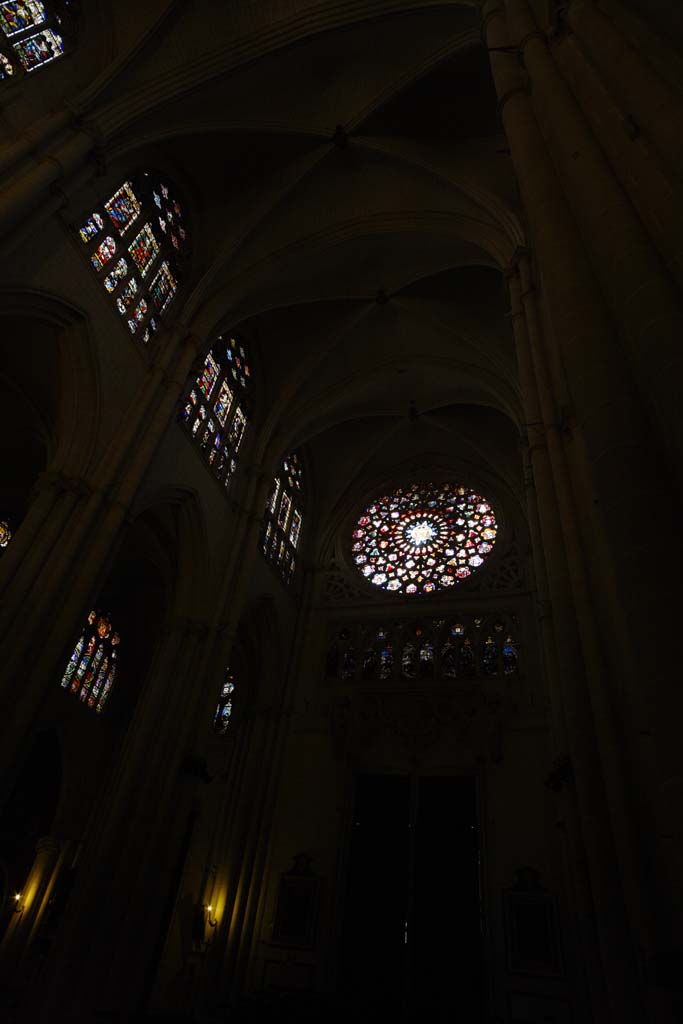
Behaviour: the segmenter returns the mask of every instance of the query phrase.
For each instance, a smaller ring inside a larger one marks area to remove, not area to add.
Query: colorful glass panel
[[[290,542],[293,548],[296,548],[298,541],[301,527],[302,519],[301,513],[295,509],[292,516],[292,520],[290,532]]]
[[[97,235],[104,227],[104,222],[101,216],[95,212],[88,219],[84,226],[79,229],[79,233],[82,240],[85,244]]]
[[[0,25],[7,37],[11,37],[23,31],[34,27],[46,21],[46,12],[43,3],[38,0],[9,0],[0,4]]]
[[[303,519],[301,511],[294,505],[298,498],[296,492],[302,489],[301,467],[297,455],[291,454],[284,459],[278,474],[274,479],[272,489],[266,504],[264,522],[264,535],[266,539],[264,546],[264,554],[276,565],[287,583],[293,577],[295,569],[295,551],[299,542]],[[270,544],[271,533],[274,538]]]
[[[220,365],[216,363],[212,353],[209,353],[206,358],[204,367],[200,375],[197,379],[197,386],[207,399],[210,397],[212,390],[220,372]]]
[[[150,224],[146,223],[135,238],[129,247],[129,252],[143,279],[147,274],[152,264],[156,258],[159,252],[159,245],[152,231]]]
[[[128,265],[125,259],[121,258],[116,264],[110,273],[105,277],[103,282],[106,290],[111,293],[116,289],[121,281],[125,279],[128,273]]]
[[[14,49],[25,71],[30,72],[49,63],[63,54],[64,50],[64,43],[62,37],[50,28],[13,44]]]
[[[226,348],[226,357],[231,368],[231,372],[234,380],[246,389],[250,373],[250,369],[246,359],[245,349],[236,339],[231,337],[228,341]]]
[[[123,236],[126,231],[139,215],[141,207],[130,182],[126,181],[123,185],[104,205],[106,211],[113,225],[117,228],[119,235]]]
[[[121,314],[125,314],[128,308],[138,293],[138,286],[135,279],[131,278],[126,284],[120,295],[116,300],[117,307]]]
[[[8,545],[12,537],[12,531],[8,522],[3,520],[0,523],[0,549],[5,549]]]
[[[201,449],[205,451],[209,466],[214,474],[224,486],[228,487],[237,467],[237,456],[245,434],[248,423],[246,410],[248,399],[242,387],[241,380],[233,376],[235,351],[244,351],[244,347],[234,340],[221,337],[206,357],[203,367],[188,395],[182,415],[182,419]],[[199,431],[199,421],[195,419],[195,408],[199,395],[207,401],[208,408],[201,407],[199,413],[203,421],[208,414],[216,414],[208,435],[205,428]],[[158,198],[163,203],[163,190]]]
[[[4,80],[13,76],[14,72],[14,68],[12,64],[4,55],[0,54],[0,80]]]
[[[175,295],[177,288],[177,284],[170,270],[168,263],[164,261],[159,270],[153,279],[150,286],[150,294],[153,303],[158,313],[163,313]]]
[[[90,259],[95,270],[99,272],[114,255],[116,251],[116,242],[111,236],[107,236],[92,254]]]
[[[278,526],[283,530],[286,530],[289,519],[290,510],[292,506],[292,502],[291,498],[287,492],[283,490],[283,492],[277,519]]]
[[[88,617],[87,624],[70,657],[61,680],[61,687],[69,690],[96,712],[101,712],[115,679],[120,638],[113,628],[110,618],[93,610]]]
[[[238,407],[235,412],[232,424],[228,436],[228,443],[235,454],[239,451],[247,423],[246,417],[242,410]]]
[[[214,410],[221,427],[225,427],[227,418],[233,399],[233,393],[227,381],[228,380],[224,380],[221,385],[216,402],[214,406]]]
[[[234,674],[228,669],[222,686],[219,700],[214,717],[214,727],[221,735],[226,732],[232,712],[233,704],[233,695],[235,688]]]
[[[287,480],[291,489],[301,491],[303,477],[302,468],[296,454],[291,454],[283,463],[284,473],[286,474]]]
[[[281,482],[279,477],[274,479],[274,486],[268,505],[269,510],[273,515],[276,511],[280,490]]]
[[[352,540],[354,562],[361,573],[372,583],[392,592],[410,595],[422,595],[446,589],[469,578],[483,563],[492,550],[497,533],[497,523],[491,506],[479,495],[467,488],[450,484],[421,483],[398,489],[370,504],[358,519]]]
[[[142,322],[147,314],[148,308],[146,301],[142,299],[134,311],[132,317],[127,322],[132,333],[135,333],[138,327]]]

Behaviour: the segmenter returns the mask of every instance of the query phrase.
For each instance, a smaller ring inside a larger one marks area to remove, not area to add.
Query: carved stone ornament
[[[356,571],[345,566],[338,558],[332,558],[325,568],[320,603],[324,606],[383,604],[387,604],[387,595],[384,591],[366,584],[358,585],[355,581]],[[506,552],[498,561],[479,576],[463,585],[462,593],[491,594],[524,592],[527,588],[517,543],[513,538]]]

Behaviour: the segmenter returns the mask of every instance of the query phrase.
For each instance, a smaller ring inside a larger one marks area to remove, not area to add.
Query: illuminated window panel
[[[104,227],[104,222],[101,216],[97,213],[93,213],[88,219],[84,226],[79,229],[79,231],[82,241],[87,242],[98,234]]]
[[[359,572],[372,584],[399,595],[420,596],[450,588],[469,579],[484,563],[493,549],[498,530],[495,514],[487,501],[469,488],[450,484],[419,483],[400,488],[376,500],[363,511],[353,532],[351,547],[353,560]]]
[[[219,701],[214,716],[214,728],[219,734],[223,734],[227,731],[233,708],[233,696],[235,689],[235,681],[233,673],[228,669],[226,673],[219,697]]]
[[[300,504],[303,496],[303,470],[299,456],[294,453],[285,458],[276,477],[266,503],[261,548],[264,555],[277,569],[285,582],[290,582],[293,578],[295,570],[295,552],[300,540],[303,518]]]
[[[183,209],[166,183],[162,182],[149,171],[128,178],[97,208],[86,215],[77,230],[94,270],[99,273],[105,266],[107,271],[101,278],[102,284],[126,322],[131,333],[144,343],[148,343],[159,327],[159,319],[168,309],[177,293],[187,257],[187,232],[183,224]],[[164,217],[164,225],[173,224],[175,242],[156,226],[157,215]],[[117,242],[108,232],[113,228],[119,238],[126,237],[126,243]],[[126,245],[125,256],[121,256],[118,246]],[[132,269],[140,278],[129,276]]]
[[[100,243],[91,256],[91,261],[94,268],[98,272],[109,262],[116,252],[116,242],[110,235]]]
[[[28,29],[32,29],[46,21],[46,14],[45,5],[39,0],[9,0],[0,4],[0,26],[7,37],[11,38]]]
[[[232,406],[233,396],[233,392],[227,380],[224,380],[221,385],[215,405],[214,410],[221,427],[225,427],[228,415]]]
[[[203,367],[186,394],[180,416],[180,422],[203,455],[211,472],[227,488],[237,469],[238,457],[248,425],[250,371],[244,344],[233,337],[220,337],[205,359]]]
[[[126,182],[105,204],[105,209],[113,225],[122,237],[128,228],[138,217],[141,207],[130,182]]]
[[[120,638],[118,633],[114,630],[109,616],[92,610],[89,616],[85,627],[67,664],[61,680],[61,687],[76,696],[89,708],[101,714],[115,681],[118,664]]]
[[[5,520],[0,520],[0,551],[6,549],[12,538],[12,530],[9,523]]]
[[[159,245],[155,236],[149,223],[146,223],[130,245],[128,250],[140,273],[143,278],[147,275],[159,252]]]
[[[106,290],[110,293],[116,290],[121,281],[125,279],[128,273],[128,265],[125,259],[121,258],[117,263],[112,270],[106,277],[103,282]]]
[[[167,262],[164,262],[152,281],[150,287],[150,294],[154,305],[158,313],[163,313],[173,298],[177,289],[177,285],[170,270]]]
[[[55,60],[64,53],[64,43],[62,37],[51,29],[47,29],[34,35],[13,44],[13,48],[24,70],[31,72]]]

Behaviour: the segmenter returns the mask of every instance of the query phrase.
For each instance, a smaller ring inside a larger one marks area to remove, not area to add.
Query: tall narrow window
[[[61,57],[74,36],[79,4],[74,0],[3,0],[0,4],[0,81],[14,78],[26,73],[32,73]]]
[[[227,731],[233,707],[233,695],[235,688],[235,682],[233,673],[227,668],[224,681],[222,686],[219,700],[214,717],[214,727],[218,733],[223,734]]]
[[[303,496],[303,478],[301,462],[296,454],[292,454],[283,461],[279,474],[274,480],[272,489],[266,505],[262,546],[263,553],[278,569],[286,582],[290,581],[294,574],[296,562],[296,552],[299,545],[303,520],[301,508]]]
[[[87,215],[79,229],[80,241],[86,246],[92,268],[129,331],[146,344],[158,328],[160,320],[175,296],[182,276],[188,249],[188,238],[182,209],[166,180],[148,171],[125,181],[101,206]]]
[[[206,358],[202,370],[188,393],[182,413],[182,420],[186,430],[202,453],[213,474],[224,486],[228,486],[237,468],[240,451],[248,423],[249,409],[249,388],[251,373],[244,344],[234,337],[220,337]]]
[[[90,708],[100,714],[112,689],[116,676],[120,638],[113,628],[108,616],[93,610],[89,615],[86,626],[81,635],[68,662],[61,681],[61,686],[77,696]]]

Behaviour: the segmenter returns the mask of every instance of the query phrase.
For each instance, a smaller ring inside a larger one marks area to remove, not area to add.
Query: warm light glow
[[[212,911],[212,905],[208,905],[207,908],[207,910],[210,914]]]
[[[418,545],[423,544],[434,538],[436,531],[429,522],[423,521],[407,529],[407,535],[414,545]]]
[[[14,897],[15,901],[20,901],[21,897],[21,893],[16,893]]]

